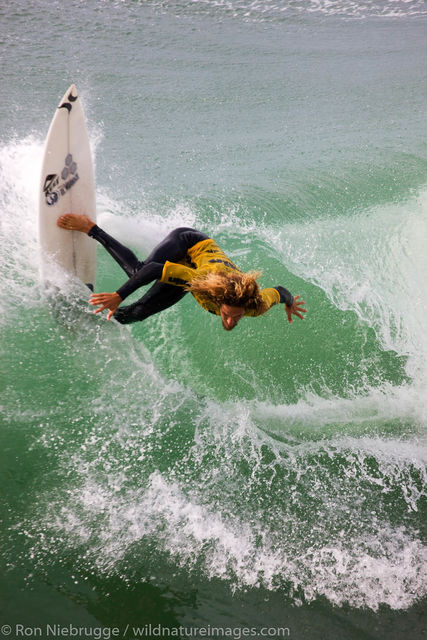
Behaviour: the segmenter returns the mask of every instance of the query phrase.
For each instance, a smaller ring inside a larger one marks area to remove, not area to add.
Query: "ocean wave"
[[[318,394],[300,387],[297,402],[265,400],[264,387],[279,386],[288,373],[283,361],[268,383],[261,382],[259,360],[253,368],[249,360],[252,349],[245,349],[240,374],[251,385],[256,398],[250,401],[236,391],[233,400],[216,399],[211,377],[205,376],[205,395],[197,389],[195,367],[189,363],[199,334],[203,334],[203,357],[212,369],[213,344],[200,329],[183,341],[176,328],[175,316],[164,315],[136,331],[94,317],[82,301],[82,290],[75,281],[59,280],[66,303],[39,305],[35,211],[36,180],[25,178],[41,159],[41,143],[33,138],[11,143],[2,149],[4,216],[3,286],[15,285],[7,304],[20,318],[19,323],[6,313],[7,332],[15,337],[4,344],[3,363],[10,362],[9,377],[13,392],[5,398],[4,414],[9,418],[8,427],[21,425],[31,444],[20,449],[20,459],[41,454],[49,461],[48,470],[34,471],[34,495],[38,496],[12,524],[9,535],[26,536],[12,549],[20,548],[21,562],[39,570],[70,561],[75,568],[108,576],[119,575],[134,584],[150,575],[162,582],[160,555],[168,556],[173,566],[208,579],[221,579],[231,591],[262,587],[279,592],[293,603],[310,602],[322,596],[335,604],[357,607],[406,609],[425,594],[426,551],[420,532],[426,486],[424,443],[425,432],[424,371],[419,361],[426,340],[420,324],[395,306],[397,281],[403,306],[423,302],[421,274],[426,259],[419,244],[423,225],[423,191],[402,202],[368,208],[352,217],[258,225],[246,208],[214,207],[213,232],[232,240],[243,261],[249,243],[307,281],[324,290],[334,308],[351,311],[376,330],[383,349],[393,349],[412,360],[411,377],[403,386],[367,382],[354,389],[341,384],[342,397],[324,386]],[[203,216],[194,204],[178,203],[164,208],[146,208],[143,220],[99,190],[101,221],[126,241],[138,236],[141,251],[149,250],[170,224],[200,224]],[[222,351],[216,350],[222,387],[238,386],[238,349],[226,351],[221,333]],[[178,374],[180,364],[188,371],[185,385]],[[367,282],[365,298],[361,283]],[[354,253],[354,238],[360,241]]]
[[[207,13],[219,16],[223,15],[239,18],[246,21],[273,22],[306,15],[331,16],[359,19],[380,17],[385,18],[405,18],[427,16],[427,11],[424,0],[378,0],[374,1],[360,0],[221,0],[178,0],[172,3],[161,0],[157,0],[151,4],[166,11],[174,11],[178,13]]]

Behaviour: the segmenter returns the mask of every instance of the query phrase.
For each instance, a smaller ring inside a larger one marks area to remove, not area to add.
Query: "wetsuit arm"
[[[288,306],[292,306],[293,301],[293,297],[291,293],[286,289],[280,286],[276,287],[263,289],[261,292],[261,296],[265,303],[265,310],[261,313],[264,313],[270,309],[273,306],[280,303],[284,303]],[[247,310],[245,315],[254,317],[262,314],[254,310]]]
[[[139,288],[153,281],[161,278],[164,265],[160,263],[150,262],[146,264],[138,271],[121,287],[117,291],[117,293],[123,300]]]
[[[290,307],[292,306],[293,302],[294,299],[292,295],[288,290],[281,286],[274,287],[274,289],[279,292],[280,298],[280,303],[283,303]]]

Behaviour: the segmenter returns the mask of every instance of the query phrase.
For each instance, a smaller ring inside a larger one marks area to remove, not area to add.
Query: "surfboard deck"
[[[93,165],[83,109],[75,86],[73,83],[65,93],[56,110],[47,135],[41,174],[39,208],[39,242],[41,250],[41,271],[43,280],[49,280],[49,273],[52,260],[68,274],[78,278],[93,290],[95,284],[96,268],[96,243],[84,233],[61,229],[56,223],[59,216],[68,213],[86,214],[96,222],[95,189]]]

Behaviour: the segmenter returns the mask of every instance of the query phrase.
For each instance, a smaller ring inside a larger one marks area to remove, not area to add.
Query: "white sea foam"
[[[427,561],[426,549],[418,539],[403,527],[392,527],[385,522],[377,521],[374,533],[366,532],[361,524],[358,536],[348,535],[345,527],[321,541],[331,524],[327,519],[331,514],[324,513],[325,521],[315,526],[314,537],[304,541],[292,534],[303,524],[285,510],[280,526],[280,537],[260,521],[249,521],[243,513],[223,514],[202,501],[202,494],[167,479],[160,472],[153,472],[145,489],[126,490],[118,477],[112,486],[102,485],[89,474],[81,487],[71,490],[66,504],[52,516],[50,522],[56,537],[72,546],[86,545],[88,562],[96,564],[101,571],[109,573],[125,566],[131,552],[131,568],[124,571],[134,580],[139,571],[138,546],[155,539],[156,549],[169,552],[177,565],[192,570],[195,565],[200,566],[207,577],[228,580],[236,588],[264,586],[269,589],[277,589],[288,583],[309,601],[323,594],[334,604],[341,605],[346,602],[355,607],[367,606],[375,610],[383,603],[397,609],[405,609],[425,593],[423,570]]]
[[[37,212],[38,203],[37,201],[38,185],[40,177],[42,153],[42,143],[32,136],[20,140],[14,140],[0,146],[0,179],[1,185],[0,198],[2,213],[0,220],[0,261],[1,265],[0,294],[1,306],[0,323],[6,320],[11,309],[23,304],[34,304],[39,296],[34,284],[38,277]]]
[[[268,232],[268,240],[285,259],[293,272],[321,287],[336,306],[343,310],[352,310],[365,322],[374,329],[383,348],[408,357],[407,371],[409,375],[419,380],[426,382],[427,342],[427,254],[425,250],[427,234],[426,217],[427,195],[424,191],[405,202],[377,207],[359,214],[346,217],[318,219],[314,222],[302,225],[286,224],[279,234]]]
[[[397,18],[425,16],[427,12],[424,0],[378,0],[374,1],[364,0],[181,0],[173,4],[164,0],[155,0],[154,5],[163,9],[174,10],[179,13],[186,12],[216,12],[219,16],[226,15],[239,18],[248,21],[274,21],[307,14],[311,14],[319,16],[341,16],[346,18],[361,19],[372,17]]]
[[[226,580],[232,589],[264,586],[268,589],[286,589],[298,603],[301,593],[307,602],[323,595],[335,604],[377,609],[382,603],[403,610],[425,594],[423,574],[427,559],[426,551],[417,532],[407,525],[390,525],[383,497],[390,495],[396,508],[406,505],[408,513],[415,513],[426,492],[425,451],[415,442],[391,437],[351,436],[338,433],[318,439],[281,439],[280,425],[291,428],[293,420],[306,420],[317,400],[302,402],[296,407],[278,407],[240,402],[226,404],[195,399],[189,390],[163,387],[155,371],[149,394],[156,406],[140,410],[147,386],[124,395],[128,421],[123,423],[120,401],[124,389],[120,380],[113,389],[107,377],[98,404],[100,415],[107,410],[106,396],[119,408],[99,430],[88,430],[83,444],[65,455],[72,470],[78,472],[79,481],[68,486],[66,502],[58,507],[58,498],[48,494],[40,514],[47,536],[34,547],[34,555],[42,560],[64,547],[86,550],[78,561],[83,568],[87,563],[108,574],[118,572],[130,579],[145,579],[144,557],[147,544],[172,556],[176,565],[188,570],[201,570],[206,577]],[[196,430],[183,457],[163,472],[156,468],[147,475],[145,469],[163,462],[167,451],[162,443],[165,434],[175,430],[175,446],[190,414]],[[324,413],[314,418],[320,427],[334,418],[343,421],[353,413],[362,422],[364,413],[375,413],[371,404],[382,405],[376,397],[358,407],[358,401],[325,401]],[[184,412],[184,421],[164,427],[170,410],[178,404]],[[141,385],[147,364],[138,354],[133,363],[134,372]],[[277,431],[269,433],[268,423],[273,416]],[[247,465],[247,475],[240,473],[241,464]]]
[[[315,428],[320,436],[336,432],[344,427],[348,429],[353,425],[358,431],[363,426],[375,428],[375,424],[380,425],[387,421],[390,423],[397,420],[409,422],[418,425],[422,434],[427,423],[427,402],[417,385],[406,384],[398,387],[387,384],[377,388],[371,388],[366,393],[358,394],[354,393],[352,397],[342,398],[329,393],[325,398],[311,392],[307,392],[294,404],[271,405],[264,402],[256,403],[255,414],[266,420],[272,420],[279,429],[281,424],[285,424],[288,430],[295,424],[300,428],[306,428],[311,438],[315,437]],[[327,429],[331,426],[332,430]]]

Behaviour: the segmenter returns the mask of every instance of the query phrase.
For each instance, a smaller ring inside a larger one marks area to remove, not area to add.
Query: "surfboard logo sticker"
[[[78,98],[78,96],[74,96],[70,91],[70,93],[67,98],[69,102],[65,102],[58,107],[59,109],[64,108],[66,108],[70,113],[72,109],[72,105],[71,103],[76,101]]]
[[[74,160],[72,154],[68,154],[65,159],[63,168],[60,174],[48,174],[45,179],[43,187],[46,203],[50,206],[55,205],[59,198],[65,194],[80,179],[77,170],[77,164]]]

